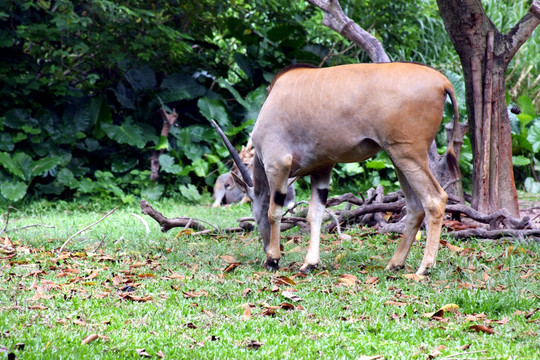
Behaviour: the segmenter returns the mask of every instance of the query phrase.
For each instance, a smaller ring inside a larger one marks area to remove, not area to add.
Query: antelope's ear
[[[231,172],[232,178],[236,186],[252,200],[253,200],[253,196],[254,192],[253,187],[251,187],[239,176],[234,172]]]

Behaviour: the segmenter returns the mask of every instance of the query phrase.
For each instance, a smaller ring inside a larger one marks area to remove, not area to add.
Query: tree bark
[[[486,15],[480,0],[437,0],[440,13],[448,33],[460,57],[465,77],[467,110],[469,121],[469,131],[473,152],[474,170],[473,174],[472,207],[484,213],[488,214],[503,208],[507,210],[514,216],[519,217],[519,209],[513,173],[512,158],[511,132],[505,97],[505,75],[508,64],[519,48],[527,39],[540,22],[540,0],[534,0],[528,13],[506,34],[502,34]]]

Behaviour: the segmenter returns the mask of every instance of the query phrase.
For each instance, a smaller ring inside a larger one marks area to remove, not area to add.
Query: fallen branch
[[[145,214],[153,218],[161,227],[161,232],[166,232],[171,229],[177,227],[185,227],[188,225],[189,228],[200,231],[206,229],[202,225],[195,221],[190,217],[183,217],[175,218],[171,219],[167,218],[153,208],[147,201],[143,199],[140,203],[140,206],[143,214]]]
[[[117,210],[118,207],[115,207],[114,209],[110,211],[106,214],[99,220],[94,223],[89,225],[82,229],[78,231],[67,239],[65,243],[60,247],[59,252],[62,253],[65,247],[74,237],[90,228],[91,227],[95,226],[97,224],[102,221],[110,215]]]

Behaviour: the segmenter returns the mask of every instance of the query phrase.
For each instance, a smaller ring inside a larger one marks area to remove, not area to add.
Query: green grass
[[[436,267],[426,279],[409,279],[403,276],[416,270],[423,254],[422,242],[413,246],[406,269],[401,272],[387,272],[384,268],[397,244],[397,237],[372,234],[366,229],[350,230],[351,240],[341,241],[334,235],[327,235],[321,243],[323,268],[305,277],[297,275],[297,271],[305,253],[296,249],[307,246],[307,235],[298,236],[294,229],[283,234],[284,253],[279,274],[263,271],[264,254],[256,232],[229,236],[178,236],[179,228],[163,234],[156,223],[146,216],[151,232],[147,235],[143,223],[130,213],[141,214],[138,208],[122,208],[67,245],[68,253],[60,254],[56,251],[70,235],[101,218],[108,209],[103,206],[53,205],[41,202],[11,214],[9,229],[36,223],[52,225],[56,228],[31,228],[6,234],[17,247],[16,256],[9,258],[0,251],[0,358],[10,351],[20,359],[140,359],[136,349],[143,349],[155,359],[160,351],[167,359],[250,359],[254,358],[317,359],[357,359],[364,355],[382,355],[386,359],[426,359],[439,345],[444,345],[438,360],[459,353],[454,359],[539,359],[540,344],[538,340],[540,311],[527,318],[526,313],[540,306],[540,272],[538,262],[539,245],[475,240],[460,243],[445,235],[451,244],[471,250],[456,252],[441,246]],[[163,201],[153,205],[168,217],[191,215],[222,227],[235,226],[235,218],[251,215],[247,205],[216,209],[205,206],[189,206]],[[441,320],[425,316],[451,302],[459,306],[457,313],[445,313]],[[221,258],[226,255],[234,257],[240,265],[228,273],[222,271],[229,265]],[[493,328],[494,334],[471,332],[470,326],[482,324]],[[337,281],[343,273],[359,278],[353,287]],[[103,336],[85,345],[80,342],[91,333]],[[284,303],[292,304],[292,309],[269,310]],[[288,299],[287,289],[302,299],[297,302]],[[251,304],[249,317],[244,313],[246,304]]]

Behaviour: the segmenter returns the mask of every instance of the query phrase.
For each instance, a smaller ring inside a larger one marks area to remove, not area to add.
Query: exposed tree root
[[[337,231],[338,225],[342,229],[356,225],[362,225],[372,227],[381,233],[393,232],[398,233],[403,233],[406,221],[405,199],[401,191],[391,193],[384,195],[382,186],[367,192],[367,196],[356,197],[351,192],[327,200],[327,208],[334,207],[347,203],[339,209],[331,209],[332,216],[326,216],[323,221],[325,232],[332,232]],[[445,225],[450,235],[458,239],[473,237],[488,239],[511,238],[518,240],[532,239],[540,241],[540,229],[533,224],[528,216],[521,219],[513,217],[505,208],[488,215],[482,213],[464,204],[462,199],[459,203],[448,203],[446,210],[448,215],[462,220],[445,220]],[[174,227],[188,227],[199,231],[193,234],[200,235],[216,233],[215,229],[206,229],[199,223],[188,217],[168,219],[151,207],[146,201],[142,199],[141,204],[142,211],[156,220],[164,233]],[[297,227],[303,232],[309,232],[309,224],[306,218],[306,209],[298,207],[306,202],[298,202],[290,211],[293,215],[283,217],[281,227],[282,231]],[[220,233],[232,233],[253,230],[254,217],[238,218],[239,226],[234,228],[218,229]],[[453,198],[448,202],[457,202]]]

